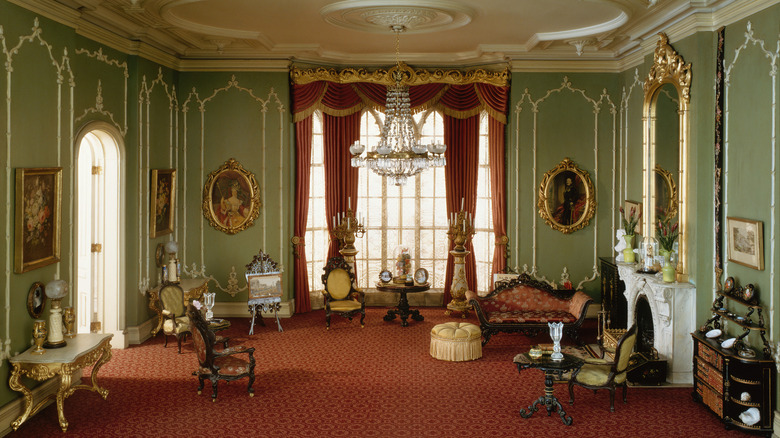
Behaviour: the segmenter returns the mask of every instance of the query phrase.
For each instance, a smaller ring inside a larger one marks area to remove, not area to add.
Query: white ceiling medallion
[[[371,0],[348,0],[327,5],[320,10],[320,14],[326,22],[335,26],[347,29],[372,33],[387,33],[389,28],[395,25],[403,25],[407,34],[436,32],[461,27],[471,22],[475,14],[474,10],[461,4],[446,0],[420,0],[404,2],[394,2]]]

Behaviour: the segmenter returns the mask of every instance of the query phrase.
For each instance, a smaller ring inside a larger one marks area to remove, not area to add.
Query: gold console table
[[[202,300],[203,294],[208,292],[208,279],[203,278],[199,279],[182,279],[179,284],[184,292],[184,305],[193,300]],[[157,313],[158,320],[156,325],[150,330],[153,337],[162,329],[163,322],[162,311],[162,306],[159,298],[160,284],[154,288],[148,290],[149,300],[149,308]]]
[[[109,391],[104,388],[100,388],[97,383],[97,374],[102,365],[108,362],[112,356],[110,341],[114,334],[77,334],[76,337],[68,339],[65,347],[54,349],[46,349],[45,354],[35,355],[31,354],[33,347],[18,355],[8,360],[14,366],[9,381],[9,385],[12,390],[23,393],[25,401],[25,411],[10,425],[15,432],[29,417],[40,411],[49,400],[56,397],[56,403],[60,427],[66,432],[68,424],[63,411],[64,400],[74,393],[77,389],[86,389],[97,392],[106,400]],[[47,380],[48,379],[60,375],[60,386],[56,396],[52,394],[48,396],[34,405],[32,392],[22,383],[21,377],[26,376],[37,381]],[[89,366],[93,366],[91,374],[91,385],[82,384],[71,386],[73,372]]]

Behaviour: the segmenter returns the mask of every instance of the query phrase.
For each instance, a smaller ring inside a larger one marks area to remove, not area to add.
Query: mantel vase
[[[663,256],[664,260],[664,265],[662,269],[663,281],[668,283],[675,282],[676,276],[676,271],[672,263],[671,258],[672,252],[663,249],[658,252]]]
[[[623,249],[624,263],[635,263],[635,255],[633,247],[634,235],[624,235],[623,238],[626,244],[626,248]]]

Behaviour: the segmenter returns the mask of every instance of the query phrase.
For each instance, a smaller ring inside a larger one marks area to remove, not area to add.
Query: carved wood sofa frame
[[[479,320],[483,337],[482,346],[486,344],[493,334],[500,332],[511,332],[534,336],[549,329],[547,322],[564,322],[564,333],[572,339],[578,345],[582,345],[579,336],[579,331],[585,319],[588,307],[594,300],[582,291],[564,290],[554,290],[550,285],[535,280],[526,274],[521,274],[518,278],[497,283],[496,288],[484,297],[479,297],[474,291],[467,291],[466,298],[473,307]],[[556,305],[561,309],[551,311],[539,321],[531,321],[517,322],[517,318],[512,318],[515,312],[534,311],[549,312],[542,309],[522,309],[517,301],[513,302],[505,294],[519,295],[528,293],[548,295],[543,298]],[[493,310],[496,306],[500,306],[502,314],[510,317],[505,321],[496,316],[497,311]],[[562,318],[561,313],[569,313],[570,315]]]

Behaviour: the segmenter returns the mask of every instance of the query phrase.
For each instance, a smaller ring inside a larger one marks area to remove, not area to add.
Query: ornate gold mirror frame
[[[678,113],[679,129],[679,162],[677,207],[679,226],[679,250],[677,270],[677,281],[688,281],[687,255],[688,251],[687,232],[687,186],[688,126],[688,109],[690,102],[691,65],[685,63],[682,57],[670,46],[666,34],[660,33],[654,55],[654,61],[644,85],[643,122],[643,204],[647,206],[654,205],[656,197],[655,188],[656,103],[661,87],[665,84],[672,84],[678,93],[679,101]],[[652,237],[656,218],[655,209],[648,208],[643,219],[643,235]]]
[[[545,173],[538,189],[538,210],[540,215],[550,227],[565,234],[569,234],[586,226],[595,213],[596,204],[594,187],[587,171],[582,170],[568,158],[564,158],[556,167]]]

